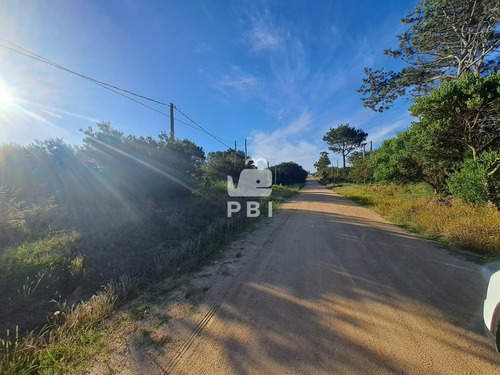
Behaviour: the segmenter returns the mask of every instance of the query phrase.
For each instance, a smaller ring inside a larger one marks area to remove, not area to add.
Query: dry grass
[[[108,285],[82,303],[70,307],[66,302],[58,303],[57,310],[50,315],[50,323],[37,332],[25,333],[23,329],[16,328],[14,336],[8,332],[6,337],[0,341],[0,374],[65,374],[106,347],[106,329],[112,329],[101,321],[111,314],[119,299],[124,300],[131,294],[141,292],[141,286],[167,276],[173,276],[196,267],[206,258],[217,252],[238,233],[248,228],[252,221],[243,216],[227,218],[225,213],[227,197],[219,192],[210,192],[211,196],[195,197],[188,200],[151,205],[142,205],[140,210],[130,210],[131,207],[102,206],[75,210],[78,214],[73,216],[71,208],[51,207],[53,215],[36,215],[37,223],[51,224],[50,231],[40,231],[29,241],[24,240],[20,246],[8,247],[0,259],[0,266],[4,271],[4,286],[16,279],[22,284],[19,293],[26,295],[26,306],[34,306],[37,298],[42,302],[47,294],[35,294],[36,288],[47,280],[47,272],[58,280],[74,280],[73,287],[92,286],[97,274],[104,278],[98,281]],[[280,188],[272,200],[282,200],[299,191],[295,189]],[[31,230],[30,222],[26,220],[21,223]],[[61,223],[78,230],[69,231]],[[12,244],[20,240],[13,237]],[[40,316],[47,312],[41,309]]]
[[[436,197],[427,185],[410,185],[406,186],[392,185],[387,186],[369,185],[348,185],[336,186],[328,186],[340,194],[372,208],[383,216],[411,231],[430,239],[437,240],[448,245],[476,252],[480,254],[494,257],[500,255],[500,212],[491,206],[473,207],[465,204],[457,199]]]
[[[117,291],[114,284],[108,284],[104,289],[93,296],[89,300],[74,307],[70,307],[65,303],[59,304],[59,308],[51,319],[51,323],[45,326],[39,333],[31,332],[26,335],[21,334],[17,327],[13,336],[8,331],[6,339],[0,339],[0,373],[5,374],[65,374],[83,361],[103,348],[105,344],[105,331],[98,324],[112,312],[118,298]]]

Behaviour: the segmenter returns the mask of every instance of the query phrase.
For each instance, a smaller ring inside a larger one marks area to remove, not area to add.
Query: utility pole
[[[367,143],[362,143],[361,146],[362,146],[362,150],[363,160],[365,157],[365,147]]]
[[[170,140],[173,141],[174,139],[174,107],[173,103],[170,103]]]
[[[275,174],[274,172],[275,176],[275,183],[273,184],[277,185],[277,169],[276,164],[274,170]]]
[[[370,142],[370,154],[372,151],[372,144],[373,144],[371,140]]]
[[[236,160],[237,146],[237,142],[235,141],[234,157],[234,165],[236,165]]]
[[[245,163],[246,161],[248,156],[247,151],[247,140],[245,137]]]

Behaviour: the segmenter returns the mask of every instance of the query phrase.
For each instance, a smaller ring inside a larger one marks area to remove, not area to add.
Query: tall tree
[[[354,150],[360,147],[363,141],[367,138],[368,134],[360,129],[356,129],[348,124],[340,124],[335,128],[331,128],[322,139],[329,144],[329,148],[332,152],[341,154],[343,161],[343,168],[345,168],[346,162],[346,157]]]
[[[328,156],[328,152],[324,151],[323,150],[320,154],[320,156],[319,160],[315,163],[314,162],[314,167],[317,169],[318,173],[322,174],[327,170],[331,163],[331,162]]]
[[[467,74],[455,81],[448,82],[433,90],[430,95],[417,98],[414,105],[409,108],[412,115],[418,117],[420,122],[428,129],[430,135],[429,142],[441,142],[444,147],[454,149],[460,161],[471,152],[474,160],[483,151],[500,146],[500,72],[484,77]]]
[[[500,32],[498,28],[500,21],[500,3],[496,0],[421,0],[419,5],[400,22],[408,26],[407,30],[396,38],[400,41],[399,49],[385,49],[384,54],[403,61],[407,65],[398,72],[379,69],[365,68],[366,76],[359,91],[365,96],[362,100],[365,106],[377,111],[382,111],[390,107],[397,98],[404,95],[417,96],[427,93],[441,82],[456,79],[469,72],[479,76],[496,71],[500,68],[500,61],[497,54],[500,43]]]

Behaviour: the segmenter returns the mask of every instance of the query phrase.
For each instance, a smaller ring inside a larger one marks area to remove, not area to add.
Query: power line
[[[175,109],[190,121],[197,126],[197,127],[210,136],[229,149],[232,148],[229,146],[221,140],[219,138],[208,131],[192,119],[179,109],[176,107],[174,107]]]
[[[92,82],[98,84],[103,85],[128,94],[162,105],[169,106],[168,104],[146,96],[138,94],[133,92],[113,85],[93,78],[85,75],[64,67],[50,60],[39,55],[5,39],[0,36],[0,40],[5,42],[29,54],[22,53],[19,51],[1,44],[0,45],[1,46],[8,49],[12,51],[45,63],[75,75],[79,76]]]
[[[114,89],[115,86],[100,81],[84,75],[73,71],[33,53],[28,51],[32,55],[25,53],[4,45],[0,43],[0,47],[2,47],[14,52],[33,59],[47,64],[70,73],[76,75],[89,81],[106,89],[130,100],[165,116],[170,117],[168,114],[148,105],[126,95],[118,91],[128,92],[127,90],[119,89]],[[183,123],[194,128],[194,127],[189,124],[182,122]],[[141,96],[137,94],[133,94],[136,96]],[[2,37],[1,40],[5,40]],[[24,50],[22,47],[18,47]]]
[[[24,48],[1,37],[0,40],[18,49],[15,49],[0,43],[0,46],[11,51],[62,70],[74,75],[78,76],[125,98],[167,117],[170,118],[170,115],[131,97],[122,93],[126,93],[161,105],[167,106],[171,105],[149,97],[132,92],[93,78],[77,72],[60,65],[35,53]],[[196,127],[182,120],[176,119],[176,121],[196,130],[204,132],[212,137],[227,147],[229,147],[215,136],[202,127],[182,112],[176,108],[176,109],[191,122],[196,125]]]

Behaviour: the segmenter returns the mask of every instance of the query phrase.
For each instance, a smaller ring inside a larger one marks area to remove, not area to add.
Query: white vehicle
[[[500,271],[497,271],[491,275],[488,286],[487,291],[486,298],[484,302],[483,309],[483,317],[485,324],[489,331],[493,336],[497,351],[500,353],[500,328],[499,330],[500,322]]]

